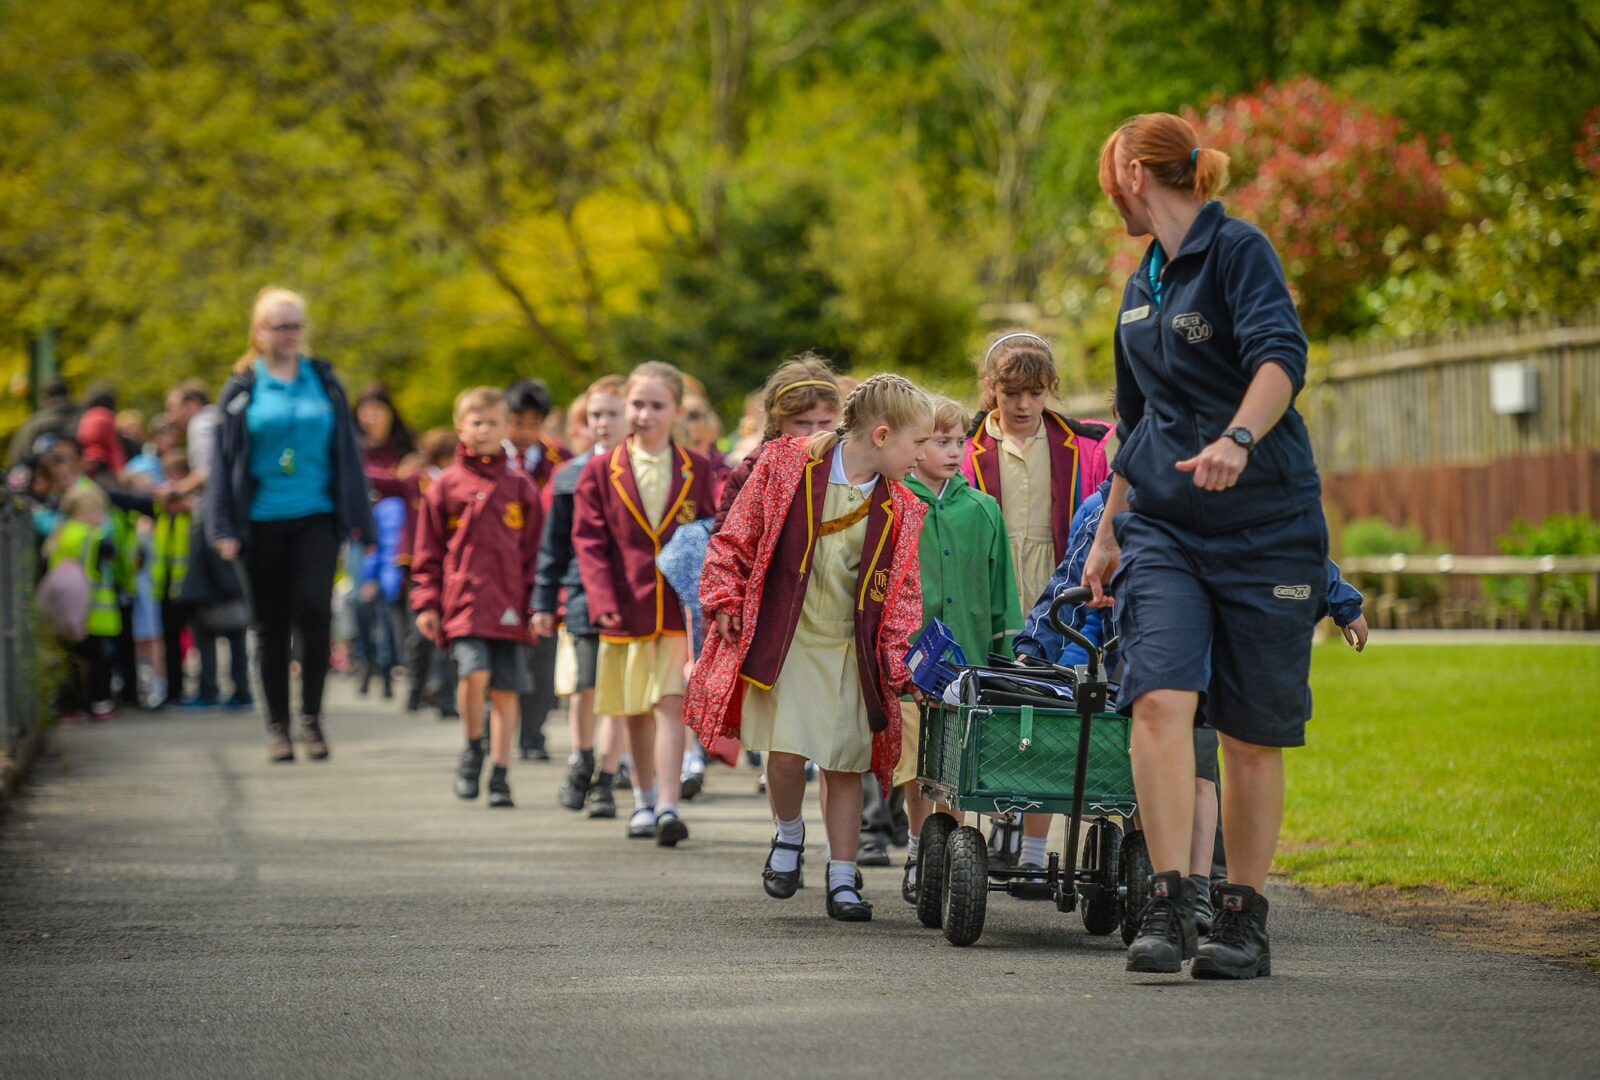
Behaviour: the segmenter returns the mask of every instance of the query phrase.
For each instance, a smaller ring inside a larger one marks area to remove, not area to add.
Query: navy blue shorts
[[[1303,746],[1311,708],[1309,676],[1313,630],[1327,611],[1327,528],[1320,508],[1291,519],[1264,524],[1222,536],[1202,536],[1162,521],[1127,511],[1113,522],[1122,558],[1112,585],[1121,651],[1127,664],[1118,701],[1125,710],[1144,693],[1166,689],[1201,693],[1203,718],[1220,733],[1253,745],[1280,747]]]

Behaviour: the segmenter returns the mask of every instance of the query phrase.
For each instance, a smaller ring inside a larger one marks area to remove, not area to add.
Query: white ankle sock
[[[784,843],[803,845],[805,834],[803,817],[797,817],[791,821],[777,820],[776,838]],[[798,866],[800,853],[779,848],[771,851],[771,865],[774,870],[784,873],[793,872]]]
[[[1046,861],[1048,837],[1030,837],[1024,836],[1022,840],[1019,864],[1029,866],[1044,866]]]
[[[907,855],[908,860],[913,861],[917,858],[920,847],[920,836],[911,836],[908,838]]]
[[[655,808],[657,797],[657,789],[653,787],[647,789],[636,786],[632,789],[636,808]]]
[[[678,810],[676,805],[663,803],[656,808],[656,812],[658,819],[667,813],[671,813],[677,816]]]
[[[830,859],[828,866],[828,884],[830,894],[834,889],[844,886],[849,891],[841,892],[834,898],[836,902],[845,903],[859,902],[861,897],[855,886],[855,879],[858,865],[853,861],[847,862]]]

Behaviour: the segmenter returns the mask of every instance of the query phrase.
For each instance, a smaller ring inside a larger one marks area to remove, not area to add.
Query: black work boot
[[[1248,979],[1271,974],[1270,942],[1266,927],[1269,906],[1267,899],[1249,886],[1228,884],[1217,889],[1219,906],[1214,932],[1200,947],[1190,973],[1196,978]]]
[[[460,756],[454,784],[455,795],[465,800],[474,800],[479,796],[481,775],[485,755],[482,740],[468,743]]]
[[[1131,972],[1172,973],[1181,971],[1183,961],[1196,955],[1197,939],[1194,919],[1195,885],[1180,871],[1167,871],[1151,878],[1150,900],[1143,913],[1138,935],[1129,947],[1126,970]]]

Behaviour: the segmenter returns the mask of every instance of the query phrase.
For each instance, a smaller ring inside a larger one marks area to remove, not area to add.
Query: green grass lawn
[[[1313,667],[1315,710],[1306,748],[1288,752],[1288,806],[1278,866],[1303,883],[1412,886],[1431,884],[1584,910],[1600,910],[1600,648],[1589,646],[1384,646],[1380,633],[1361,656],[1340,642],[1317,647]]]

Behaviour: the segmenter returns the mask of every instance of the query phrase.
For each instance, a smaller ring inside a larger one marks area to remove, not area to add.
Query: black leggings
[[[298,633],[301,655],[303,716],[320,716],[331,651],[331,596],[340,545],[332,515],[316,515],[292,520],[252,523],[252,537],[244,556],[259,638],[259,667],[270,725],[290,723],[289,672],[291,656],[291,628]]]

